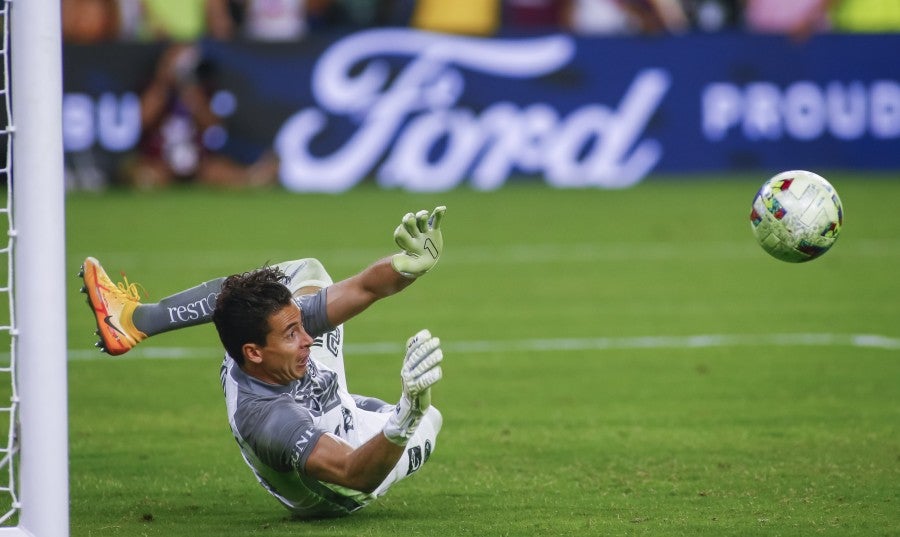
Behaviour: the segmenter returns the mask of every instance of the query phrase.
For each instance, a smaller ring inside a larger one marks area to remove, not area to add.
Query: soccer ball
[[[834,187],[822,177],[812,172],[801,170],[781,172],[765,182],[755,196],[750,215],[751,226],[755,237],[764,250],[777,259],[788,262],[805,262],[821,256],[831,248],[838,237],[842,226],[843,214],[841,201]]]

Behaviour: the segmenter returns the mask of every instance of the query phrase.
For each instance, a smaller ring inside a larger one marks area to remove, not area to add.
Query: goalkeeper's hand
[[[415,214],[407,213],[403,218],[401,223],[394,232],[395,241],[402,251],[392,256],[391,263],[394,269],[399,273],[408,278],[416,278],[426,273],[437,263],[443,250],[443,240],[440,225],[447,207],[439,206],[429,213],[423,209]]]
[[[398,445],[406,445],[431,403],[431,395],[430,388],[442,378],[442,371],[440,364],[443,358],[439,338],[435,337],[426,329],[419,332],[408,340],[406,353],[401,371],[402,396],[384,427],[383,432],[387,439]]]

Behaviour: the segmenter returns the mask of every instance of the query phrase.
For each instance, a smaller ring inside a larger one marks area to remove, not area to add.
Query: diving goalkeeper
[[[440,340],[423,329],[408,340],[400,374],[402,387],[399,403],[392,404],[348,392],[343,363],[343,324],[378,300],[396,294],[434,267],[444,249],[440,224],[446,208],[440,206],[431,212],[407,213],[393,235],[401,251],[372,264],[354,276],[335,283],[316,259],[300,259],[206,282],[154,303],[141,303],[135,284],[112,282],[96,259],[86,258],[81,274],[88,299],[96,317],[101,349],[113,355],[124,354],[148,336],[213,321],[226,352],[220,371],[230,426],[244,458],[262,486],[296,516],[302,518],[338,516],[357,511],[420,468],[434,450],[442,422],[441,413],[431,405],[431,387],[442,378]]]

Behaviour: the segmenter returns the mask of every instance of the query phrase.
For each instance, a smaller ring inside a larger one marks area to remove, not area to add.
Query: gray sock
[[[216,300],[225,277],[216,279],[211,280],[190,289],[185,290],[165,298],[157,303],[142,304],[135,309],[133,316],[133,321],[136,328],[148,336],[177,329],[211,322]]]

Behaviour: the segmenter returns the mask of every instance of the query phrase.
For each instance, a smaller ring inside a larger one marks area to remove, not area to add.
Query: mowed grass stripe
[[[618,338],[574,338],[511,340],[443,341],[442,346],[447,353],[511,352],[522,351],[560,352],[576,350],[670,349],[755,346],[778,347],[809,346],[836,347],[858,347],[900,351],[900,339],[876,334],[796,333],[792,334],[744,335],[704,334],[681,336],[653,336]],[[142,359],[205,359],[222,354],[220,349],[209,347],[157,347],[153,348],[137,348],[126,355],[113,358],[98,351],[75,349],[69,350],[68,358],[75,361]],[[372,355],[399,354],[403,352],[403,345],[391,342],[345,344],[345,354],[350,357]]]
[[[441,261],[442,265],[472,264],[505,265],[512,263],[559,263],[562,258],[570,262],[582,262],[631,260],[636,261],[698,259],[740,259],[766,257],[753,241],[748,228],[746,241],[720,241],[612,242],[601,244],[584,242],[569,244],[542,244],[526,243],[476,247],[452,244],[452,249]],[[172,257],[178,255],[179,261],[192,266],[202,266],[205,260],[214,260],[218,264],[227,263],[234,264],[251,257],[258,257],[260,265],[265,261],[278,262],[299,257],[297,249],[281,252],[261,251],[254,255],[251,250],[223,250],[213,249],[188,252],[171,252]],[[839,240],[833,250],[841,250],[843,255],[878,259],[900,257],[900,239],[877,239]],[[328,263],[357,268],[387,253],[390,247],[379,249],[318,248],[302,256],[316,257]],[[146,256],[146,252],[118,250],[114,253],[115,264],[123,266],[133,265]],[[87,255],[105,257],[106,252],[95,252]]]

